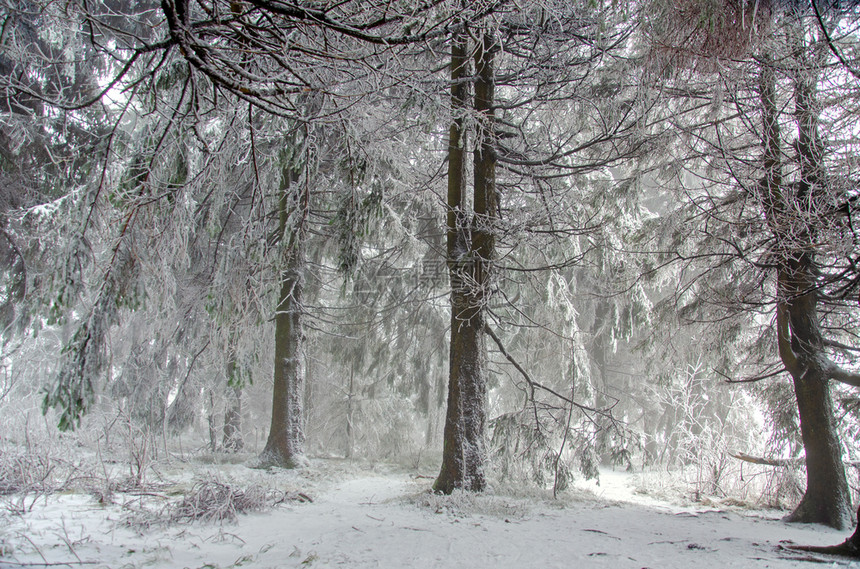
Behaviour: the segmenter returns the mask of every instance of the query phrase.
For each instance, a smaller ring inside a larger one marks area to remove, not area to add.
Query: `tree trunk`
[[[466,76],[467,63],[465,34],[453,37],[451,66],[452,88],[451,95],[453,119],[449,137],[447,248],[447,257],[451,282],[451,324],[449,358],[449,390],[443,446],[443,464],[433,489],[439,492],[450,493],[455,489],[482,491],[486,485],[485,471],[486,447],[485,439],[487,386],[486,376],[485,304],[488,298],[495,247],[494,224],[498,209],[495,182],[495,156],[493,146],[493,60],[495,45],[487,34],[475,51],[476,74],[474,108],[478,117],[479,136],[474,152],[474,214],[469,221],[465,212],[465,143],[463,113],[466,107],[466,86],[460,80]]]
[[[280,191],[279,216],[279,239],[284,251],[285,261],[280,276],[280,290],[275,319],[275,353],[272,418],[268,440],[259,458],[260,467],[276,466],[293,469],[304,464],[304,422],[302,401],[304,377],[302,313],[301,301],[304,261],[303,252],[304,222],[306,218],[308,205],[308,194],[307,183],[300,185],[301,165],[289,160],[283,171]]]
[[[821,365],[825,349],[818,316],[818,299],[814,253],[815,236],[812,228],[793,217],[813,206],[820,189],[821,145],[817,130],[817,116],[814,107],[816,73],[799,70],[795,76],[795,112],[798,128],[797,150],[800,163],[800,178],[795,195],[787,194],[782,184],[780,138],[774,73],[766,57],[762,66],[761,97],[763,119],[765,176],[763,181],[765,214],[779,246],[775,256],[778,265],[777,288],[777,337],[780,358],[793,379],[799,415],[801,435],[806,456],[807,488],[798,506],[785,520],[793,522],[821,523],[841,530],[851,524],[850,495],[841,456],[842,452],[835,427],[828,379]],[[798,62],[805,58],[797,51]],[[793,208],[786,202],[793,199]]]
[[[819,356],[824,350],[817,317],[816,296],[809,254],[804,254],[788,269],[780,272],[780,296],[777,319],[779,332],[780,351],[783,361],[793,378],[806,463],[807,487],[799,505],[785,520],[791,522],[820,523],[839,529],[849,527],[851,523],[851,501],[842,459],[842,451],[835,427],[828,379],[821,368]]]
[[[841,456],[842,451],[833,421],[833,412],[828,381],[822,375],[820,370],[810,368],[803,375],[794,378],[802,438],[806,456],[807,485],[806,490],[799,504],[785,520],[791,522],[820,523],[839,529],[851,527],[850,495]]]
[[[860,557],[860,525],[858,525],[851,537],[848,538],[842,545],[836,547],[841,547],[839,553],[845,555],[856,557]],[[857,509],[857,519],[860,520],[860,508]]]
[[[467,74],[466,43],[465,36],[457,34],[452,38],[451,69],[451,100],[452,122],[449,132],[448,165],[447,224],[447,257],[451,286],[451,327],[450,332],[448,398],[443,439],[443,459],[440,473],[434,485],[434,490],[438,492],[451,493],[455,488],[463,486],[465,479],[465,469],[463,453],[461,382],[463,348],[461,338],[464,332],[457,317],[459,308],[466,305],[467,298],[461,264],[470,247],[470,239],[463,209],[465,189],[465,146],[466,142],[464,116],[467,96],[466,83],[461,81]]]

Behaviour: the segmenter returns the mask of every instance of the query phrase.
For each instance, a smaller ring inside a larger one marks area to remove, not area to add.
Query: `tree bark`
[[[797,151],[800,164],[800,178],[795,194],[784,188],[782,181],[778,108],[775,95],[775,78],[769,60],[764,58],[761,75],[761,99],[763,120],[765,176],[763,182],[763,203],[768,224],[780,247],[776,252],[777,270],[777,335],[779,356],[793,379],[806,462],[807,488],[798,506],[785,520],[792,522],[819,523],[842,529],[851,524],[850,495],[841,456],[841,448],[835,427],[828,378],[822,364],[826,361],[825,345],[820,329],[814,252],[815,240],[814,229],[794,217],[799,212],[809,211],[821,189],[821,145],[817,130],[817,117],[814,108],[816,74],[800,69],[795,76],[795,112],[798,129]],[[789,207],[788,200],[794,200],[794,207]],[[798,62],[804,61],[798,50]]]
[[[302,311],[304,222],[307,216],[308,202],[308,183],[300,184],[302,166],[290,158],[284,168],[281,181],[279,205],[279,237],[285,259],[280,275],[280,290],[275,317],[275,351],[272,420],[267,443],[259,458],[260,467],[274,466],[292,468],[305,464],[304,449],[303,387],[304,381]]]
[[[785,520],[791,522],[820,523],[839,529],[845,529],[851,525],[851,500],[842,459],[842,451],[835,427],[829,382],[820,363],[824,347],[817,316],[817,302],[810,253],[804,253],[780,271],[777,325],[782,359],[793,379],[806,462],[807,484],[806,490],[798,506]]]
[[[464,114],[466,110],[467,85],[463,79],[467,74],[466,36],[458,33],[451,40],[451,103],[452,121],[449,131],[448,155],[447,230],[446,253],[451,285],[451,323],[450,330],[448,395],[443,440],[443,459],[440,473],[434,485],[436,492],[451,493],[456,487],[462,487],[465,480],[465,469],[463,451],[461,384],[460,376],[463,371],[463,359],[465,347],[462,337],[465,331],[458,318],[458,311],[469,302],[461,264],[470,247],[470,238],[464,212],[465,176],[465,149],[466,139]]]
[[[485,464],[486,460],[486,405],[487,391],[486,368],[485,307],[489,291],[495,247],[494,225],[498,210],[495,180],[494,124],[493,107],[494,92],[493,61],[496,46],[491,36],[485,34],[475,51],[475,84],[474,107],[477,117],[478,133],[474,154],[473,204],[474,212],[470,221],[465,213],[465,139],[463,114],[466,108],[467,93],[464,79],[468,65],[465,35],[457,35],[452,40],[451,73],[452,82],[451,99],[453,117],[449,138],[447,242],[447,258],[451,283],[451,324],[449,358],[449,388],[443,446],[443,464],[433,489],[438,492],[449,493],[456,489],[481,492],[486,486]]]

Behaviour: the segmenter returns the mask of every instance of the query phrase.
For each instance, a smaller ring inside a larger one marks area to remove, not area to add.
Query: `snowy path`
[[[0,559],[0,568],[66,562],[73,566],[121,568],[152,567],[224,569],[237,566],[260,568],[325,567],[414,569],[431,568],[575,568],[588,567],[634,568],[815,567],[778,550],[779,540],[790,539],[798,543],[832,544],[842,540],[843,534],[816,527],[790,526],[777,521],[724,512],[671,512],[628,503],[606,503],[591,499],[558,503],[500,496],[470,496],[438,497],[426,493],[432,480],[416,479],[402,473],[361,472],[339,482],[319,479],[313,503],[292,503],[267,513],[242,516],[237,524],[213,525],[198,524],[148,530],[142,535],[123,526],[118,508],[96,507],[89,495],[54,496],[28,514],[12,517],[7,532],[33,544],[39,549],[23,547]],[[270,482],[295,484],[308,481],[294,474],[269,477]],[[238,467],[231,474],[236,480],[244,467]],[[850,566],[847,561],[837,561],[835,566]]]

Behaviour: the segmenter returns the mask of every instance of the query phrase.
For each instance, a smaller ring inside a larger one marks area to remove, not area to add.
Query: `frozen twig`
[[[94,561],[84,561],[80,560],[76,561],[58,562],[28,562],[8,561],[0,559],[0,566],[6,565],[16,567],[44,567],[65,566],[88,565],[95,565],[100,562]]]
[[[191,522],[196,521],[213,522],[234,521],[239,514],[266,510],[287,501],[312,502],[312,498],[303,492],[287,493],[257,485],[252,485],[244,489],[216,479],[209,479],[198,482],[180,502],[167,506],[167,517],[169,522]]]
[[[534,380],[530,375],[506,350],[498,337],[489,326],[485,326],[485,331],[496,344],[502,354],[521,374],[532,389],[537,388],[547,392],[567,403],[583,411],[604,415],[611,418],[611,406],[604,409],[599,409],[579,403],[568,397]]]

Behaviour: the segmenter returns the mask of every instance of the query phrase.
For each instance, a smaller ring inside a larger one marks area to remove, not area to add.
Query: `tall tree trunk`
[[[488,298],[495,246],[494,224],[498,210],[495,182],[494,126],[493,107],[494,90],[493,61],[495,46],[493,39],[486,33],[475,51],[476,74],[474,108],[478,117],[478,134],[474,151],[473,214],[470,221],[465,212],[465,141],[463,116],[467,95],[464,79],[468,65],[465,35],[456,35],[452,41],[451,76],[452,80],[451,96],[453,119],[449,136],[447,254],[452,289],[448,405],[444,432],[442,469],[434,485],[434,491],[449,493],[456,489],[480,491],[486,487],[485,471],[486,445],[485,441],[487,384],[486,377],[485,305]]]
[[[285,260],[280,275],[280,290],[275,317],[275,351],[272,420],[268,439],[259,461],[261,466],[299,467],[304,463],[304,422],[302,401],[304,377],[302,313],[302,298],[304,259],[303,253],[304,227],[308,206],[308,183],[299,184],[302,172],[301,163],[290,157],[283,169],[281,182],[279,206],[279,237]]]
[[[850,526],[852,517],[850,494],[842,460],[842,450],[835,427],[829,383],[821,364],[825,348],[818,317],[818,289],[816,279],[817,270],[814,257],[815,235],[811,227],[803,240],[780,274],[780,298],[785,304],[788,328],[782,327],[789,335],[790,342],[783,350],[791,365],[786,365],[794,380],[803,443],[806,456],[807,488],[799,505],[789,517],[789,521],[821,523],[840,529]],[[808,60],[802,49],[797,52],[799,67],[795,77],[795,111],[798,128],[797,148],[801,177],[797,192],[797,201],[814,209],[821,199],[824,182],[822,162],[823,144],[819,136],[816,103],[818,72],[807,66]]]
[[[801,177],[795,195],[787,195],[782,183],[780,140],[774,71],[766,57],[762,64],[761,95],[764,141],[764,159],[763,202],[766,217],[779,245],[776,259],[779,266],[777,280],[777,331],[779,355],[793,380],[806,459],[807,485],[804,495],[796,509],[787,517],[786,521],[820,523],[841,529],[851,524],[850,495],[841,456],[842,452],[835,426],[828,378],[821,364],[825,349],[818,316],[818,299],[814,253],[815,232],[800,220],[792,217],[813,207],[823,182],[821,175],[822,146],[817,130],[817,116],[814,106],[816,73],[812,73],[801,64],[795,76],[795,112],[798,128],[798,153]],[[796,54],[799,64],[806,59],[799,50]],[[795,200],[795,207],[789,207],[788,199]]]
[[[449,493],[463,484],[465,473],[463,458],[462,410],[460,380],[463,345],[460,338],[464,334],[457,317],[459,308],[466,305],[467,297],[464,279],[462,261],[470,247],[470,238],[464,212],[465,176],[465,149],[466,139],[464,115],[466,109],[467,85],[463,79],[467,74],[466,35],[458,34],[451,39],[451,103],[452,121],[449,131],[448,160],[447,225],[447,257],[451,286],[451,321],[450,332],[448,398],[443,439],[443,457],[441,471],[434,485],[434,491]]]

